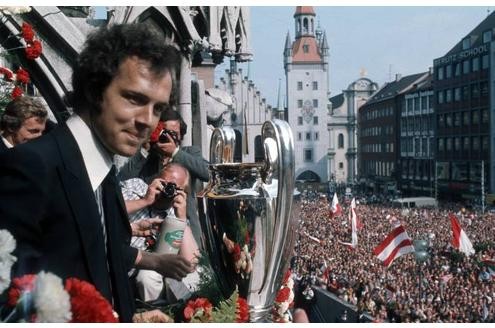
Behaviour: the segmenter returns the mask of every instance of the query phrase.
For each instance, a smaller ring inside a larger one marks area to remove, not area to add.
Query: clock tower
[[[329,97],[329,48],[324,31],[319,28],[313,6],[297,6],[294,14],[295,38],[292,42],[289,31],[287,35],[284,50],[284,65],[286,77],[286,87],[288,120],[294,134],[295,158],[295,171],[297,180],[315,181],[326,183],[329,179],[327,164],[328,160],[328,146],[329,142],[327,124]]]

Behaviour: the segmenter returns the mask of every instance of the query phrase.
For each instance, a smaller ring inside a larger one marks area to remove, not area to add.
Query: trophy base
[[[273,322],[271,314],[272,306],[264,308],[258,307],[250,307],[249,312],[249,321],[252,323],[271,323]]]

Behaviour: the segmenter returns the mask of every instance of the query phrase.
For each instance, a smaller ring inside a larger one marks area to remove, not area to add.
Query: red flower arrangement
[[[278,291],[275,301],[276,302],[281,303],[287,301],[290,295],[290,290],[288,287],[284,287]]]
[[[15,307],[19,299],[23,293],[27,292],[31,292],[34,288],[35,281],[37,276],[33,274],[29,274],[19,277],[13,278],[11,287],[8,292],[8,299],[7,304],[12,307]]]
[[[17,86],[15,86],[13,90],[11,95],[12,99],[17,99],[15,98],[19,97],[23,95],[23,92],[21,88]]]
[[[42,46],[40,41],[39,40],[35,40],[32,42],[28,43],[25,49],[25,54],[27,59],[33,60],[37,58],[41,55],[42,51]]]
[[[112,323],[117,323],[118,321],[109,302],[98,292],[92,284],[75,278],[67,278],[65,285],[65,289],[69,293],[70,297],[72,316],[72,322],[89,323],[103,322]]]
[[[34,40],[34,32],[32,27],[29,23],[23,22],[22,27],[22,31],[21,33],[23,38],[26,42],[27,43],[32,43]]]
[[[16,75],[17,82],[18,81],[22,83],[27,84],[30,82],[30,76],[28,72],[21,67],[17,70]]]
[[[4,67],[0,67],[0,74],[2,74],[4,75],[4,79],[8,81],[12,81],[13,79],[13,72],[9,69]]]
[[[151,133],[150,140],[151,143],[155,143],[158,142],[159,137],[161,133],[164,128],[164,123],[163,121],[159,121],[154,131]]]
[[[249,308],[246,299],[242,298],[243,297],[239,297],[237,298],[236,311],[236,322],[239,323],[248,322],[249,318]]]
[[[189,300],[186,306],[183,311],[184,318],[188,323],[193,317],[203,322],[210,321],[213,308],[212,304],[210,303],[208,299],[204,298],[197,298],[194,300]]]

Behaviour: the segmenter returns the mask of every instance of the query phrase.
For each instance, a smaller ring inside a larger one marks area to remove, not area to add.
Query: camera
[[[161,193],[163,197],[168,199],[172,199],[177,195],[177,191],[182,189],[175,184],[176,183],[170,182],[168,183],[162,183],[163,187],[164,187]]]
[[[167,143],[168,141],[167,135],[169,135],[171,137],[177,147],[179,144],[179,139],[178,135],[175,131],[166,129],[165,129],[163,130],[162,130],[159,136],[158,141],[161,143]]]

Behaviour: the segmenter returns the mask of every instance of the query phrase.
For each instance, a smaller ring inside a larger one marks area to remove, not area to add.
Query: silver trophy
[[[210,182],[203,191],[198,194],[198,210],[203,233],[203,245],[209,256],[212,268],[217,277],[217,281],[224,296],[229,297],[237,287],[239,296],[245,298],[249,304],[251,322],[269,322],[274,301],[288,267],[293,248],[297,218],[291,216],[291,210],[294,187],[294,160],[292,131],[286,121],[274,119],[263,124],[262,131],[265,159],[263,163],[233,163],[235,133],[230,127],[216,128],[211,138],[210,151]]]

